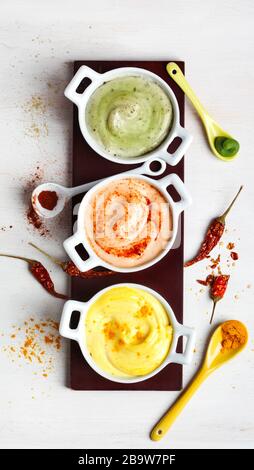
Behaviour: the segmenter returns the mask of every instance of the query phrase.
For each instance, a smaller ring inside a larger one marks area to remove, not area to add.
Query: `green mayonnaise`
[[[86,123],[92,136],[103,149],[103,150],[112,155],[124,158],[129,158],[144,155],[159,146],[168,134],[173,122],[173,110],[171,102],[168,96],[161,86],[151,79],[144,78],[140,76],[127,76],[114,79],[101,85],[92,95],[86,107]]]

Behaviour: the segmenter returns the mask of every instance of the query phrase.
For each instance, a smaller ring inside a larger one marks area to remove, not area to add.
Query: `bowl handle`
[[[169,361],[167,361],[171,363],[184,364],[188,364],[192,361],[194,347],[195,343],[196,334],[195,329],[179,324],[174,329],[174,333],[173,342],[169,356]],[[187,337],[187,341],[185,347],[184,353],[177,353],[176,350],[178,339],[182,336]]]
[[[162,151],[158,152],[159,157],[166,161],[168,164],[173,166],[177,165],[184,155],[185,154],[193,139],[192,135],[184,128],[178,124],[173,134],[171,142],[177,137],[181,137],[181,142],[175,152],[171,154],[172,153],[168,152],[167,148]]]
[[[85,272],[99,265],[96,257],[88,253],[88,259],[84,260],[82,259],[76,250],[76,246],[80,244],[82,244],[86,250],[86,248],[83,243],[83,235],[82,235],[77,232],[76,233],[64,241],[63,244],[65,250],[78,269],[82,272]]]
[[[101,77],[101,75],[89,67],[84,65],[78,69],[78,70],[70,82],[67,86],[64,91],[64,95],[78,106],[81,100],[83,94],[80,94],[76,92],[77,89],[80,84],[84,78],[88,78],[92,81],[93,81],[99,78],[97,77]]]
[[[179,214],[187,207],[192,203],[192,199],[188,190],[185,185],[181,179],[177,174],[173,173],[171,174],[166,176],[157,181],[160,187],[161,187],[165,190],[167,190],[168,186],[172,185],[174,187],[181,198],[179,202],[173,202],[175,208],[178,214]]]
[[[59,329],[60,335],[67,338],[72,339],[77,341],[78,339],[78,333],[79,323],[76,328],[77,329],[71,329],[70,326],[70,322],[73,311],[77,311],[81,314],[84,309],[85,304],[87,303],[70,300],[64,304]],[[80,320],[79,318],[79,322],[80,324]]]

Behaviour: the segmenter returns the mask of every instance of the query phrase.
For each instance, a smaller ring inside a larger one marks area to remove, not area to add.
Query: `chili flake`
[[[233,242],[229,242],[227,245],[227,249],[230,250],[234,249],[235,245]]]
[[[235,261],[239,259],[238,253],[237,253],[233,251],[230,253],[231,258]]]

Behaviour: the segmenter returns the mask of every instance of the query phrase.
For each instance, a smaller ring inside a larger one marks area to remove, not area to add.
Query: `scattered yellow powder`
[[[49,318],[45,320],[38,320],[35,324],[34,318],[30,318],[24,321],[23,325],[20,328],[15,325],[11,326],[16,330],[10,336],[12,344],[3,346],[2,351],[8,354],[12,362],[21,361],[32,364],[41,369],[41,375],[44,377],[48,377],[48,375],[54,368],[55,351],[59,351],[61,348],[61,338],[58,332],[58,328],[59,326],[57,322]],[[13,339],[15,339],[15,348],[13,345]],[[37,371],[33,373],[37,376]]]
[[[150,316],[152,314],[151,311],[150,307],[147,305],[143,305],[137,313],[136,317],[137,316],[139,318]]]
[[[46,122],[42,123],[37,123],[33,122],[28,128],[26,128],[25,134],[30,137],[38,138],[41,137],[47,137],[49,133],[47,124]]]
[[[25,104],[23,107],[23,109],[27,112],[32,112],[45,113],[46,109],[46,104],[45,99],[41,96],[37,95],[33,95]]]

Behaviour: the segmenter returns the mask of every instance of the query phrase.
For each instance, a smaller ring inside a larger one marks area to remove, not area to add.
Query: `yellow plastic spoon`
[[[215,156],[225,161],[229,161],[237,156],[240,146],[238,142],[230,135],[221,128],[218,124],[208,113],[199,100],[186,79],[178,65],[173,62],[169,62],[166,67],[167,71],[170,76],[184,92],[188,98],[189,98],[200,117],[205,129],[210,147]]]
[[[229,360],[236,356],[246,346],[248,339],[248,333],[246,327],[241,322],[234,320],[230,320],[219,325],[213,334],[208,345],[206,356],[200,369],[190,384],[168,411],[159,421],[152,430],[150,436],[152,440],[157,441],[164,437],[167,432],[176,419],[195,392],[202,383],[209,375],[212,372]],[[239,328],[243,329],[246,339],[243,344],[239,345],[236,349],[224,349],[222,352],[222,328],[229,323],[236,325]]]

